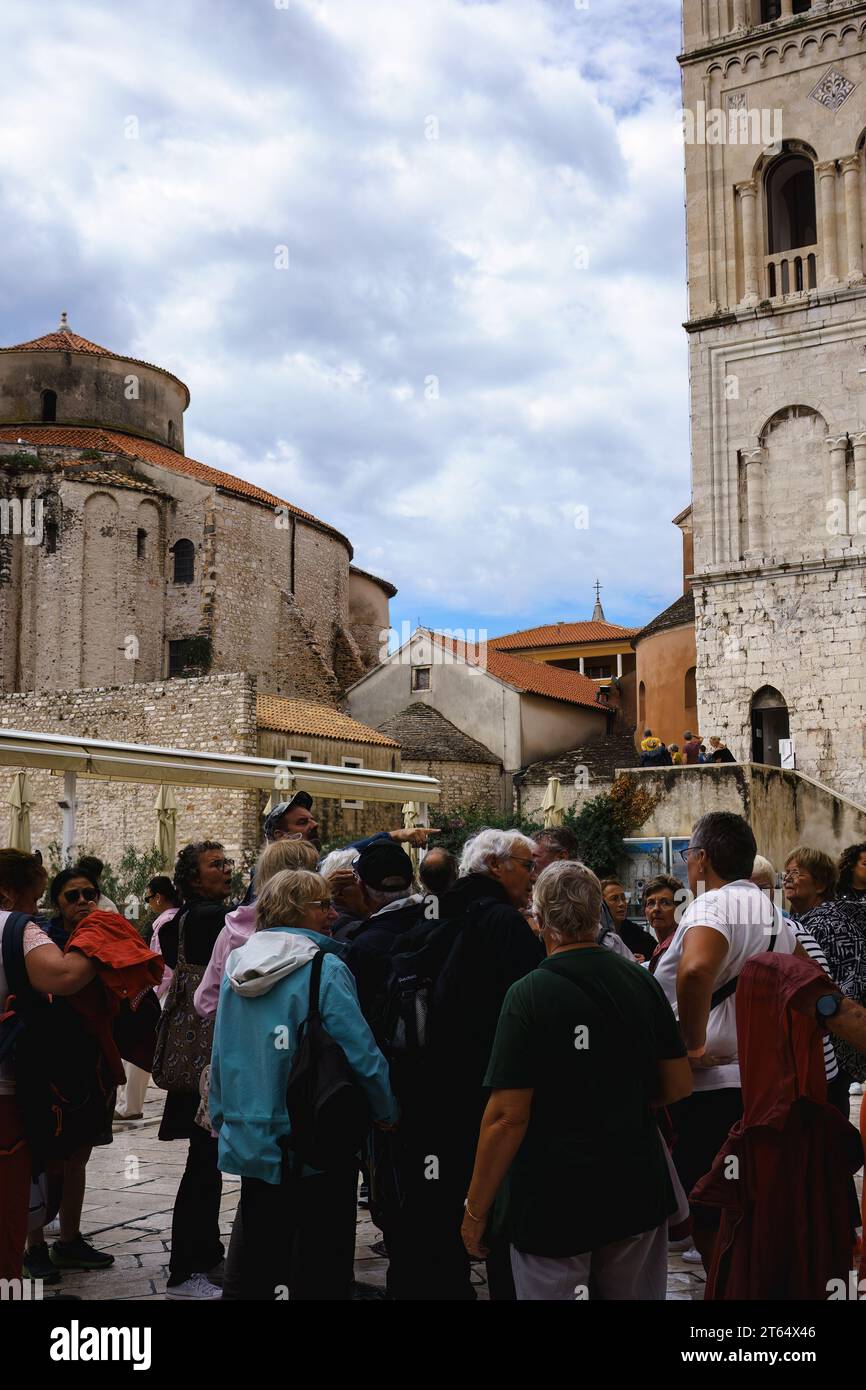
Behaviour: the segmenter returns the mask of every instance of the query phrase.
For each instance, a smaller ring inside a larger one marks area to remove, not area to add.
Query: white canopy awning
[[[401,803],[411,800],[432,803],[439,801],[440,785],[436,778],[410,773],[398,773],[375,769],[335,767],[262,758],[87,739],[0,728],[0,766],[33,769],[111,781],[256,790],[287,792],[305,790],[315,797]]]

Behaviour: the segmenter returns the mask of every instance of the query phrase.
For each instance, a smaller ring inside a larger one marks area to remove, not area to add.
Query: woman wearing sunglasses
[[[107,1127],[102,1133],[94,1134],[92,1143],[79,1149],[62,1163],[62,1198],[60,1208],[61,1239],[55,1243],[49,1255],[42,1228],[30,1232],[24,1269],[31,1278],[41,1278],[45,1282],[56,1282],[62,1269],[104,1269],[114,1264],[114,1256],[96,1249],[81,1235],[80,1226],[86,1183],[86,1166],[94,1144],[104,1145],[112,1142],[111,1116],[114,1107],[113,1098],[106,1110]],[[55,912],[46,930],[52,941],[62,950],[77,925],[97,907],[100,895],[99,886],[86,869],[78,865],[60,871],[51,882],[49,896]]]

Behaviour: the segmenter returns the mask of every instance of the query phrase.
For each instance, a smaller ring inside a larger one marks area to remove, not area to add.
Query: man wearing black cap
[[[298,791],[287,801],[279,803],[267,816],[264,823],[264,834],[268,843],[286,839],[304,839],[318,849],[320,845],[317,822],[311,814],[313,799],[306,791]]]
[[[398,938],[418,922],[424,911],[424,895],[412,892],[414,875],[412,861],[398,843],[383,835],[362,847],[353,867],[369,915],[344,933],[344,940],[351,944],[346,961],[355,976],[362,1010],[367,1014],[388,975],[388,958],[397,946]]]

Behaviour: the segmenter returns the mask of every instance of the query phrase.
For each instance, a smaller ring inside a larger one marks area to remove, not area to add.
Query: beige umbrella
[[[548,781],[542,806],[543,824],[546,829],[562,826],[565,807],[562,797],[560,779],[555,776],[551,776]]]
[[[419,808],[417,802],[409,801],[402,805],[403,826],[407,829],[416,829],[419,825]],[[413,864],[414,873],[417,878],[421,858],[419,849],[413,846],[408,846],[408,852]]]
[[[176,852],[176,825],[177,803],[171,786],[161,783],[155,805],[157,816],[157,829],[155,839],[156,846],[160,852],[162,864],[169,873],[173,872]]]
[[[14,775],[8,798],[10,809],[10,821],[8,847],[29,853],[31,849],[30,810],[33,803],[27,772],[21,771]]]

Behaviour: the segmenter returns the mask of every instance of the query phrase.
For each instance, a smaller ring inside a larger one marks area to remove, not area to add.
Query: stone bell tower
[[[779,765],[792,739],[797,768],[866,805],[866,284],[863,243],[866,191],[866,0],[684,0],[683,100],[688,248],[694,550],[698,696],[701,733],[723,735],[738,759]]]

